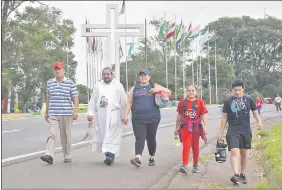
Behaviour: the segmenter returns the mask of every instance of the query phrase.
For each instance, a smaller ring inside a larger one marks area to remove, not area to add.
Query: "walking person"
[[[178,114],[177,113],[176,126],[174,135],[179,135],[180,140],[181,140],[183,145],[182,156],[182,160],[183,164],[179,172],[186,174],[188,173],[187,165],[188,167],[189,156],[191,147],[192,147],[193,157],[193,173],[198,173],[199,171],[198,163],[199,159],[199,142],[200,136],[206,143],[207,127],[207,119],[206,115],[208,111],[202,99],[197,98],[197,88],[193,85],[187,86],[187,97],[180,100],[177,110]]]
[[[68,163],[72,161],[71,152],[72,139],[71,135],[71,131],[73,120],[76,120],[78,116],[78,104],[79,106],[78,97],[78,93],[76,85],[72,80],[65,77],[64,74],[64,66],[61,62],[56,62],[53,66],[55,78],[48,80],[47,85],[45,118],[49,125],[49,135],[47,139],[46,152],[45,156],[40,157],[42,161],[46,162],[49,164],[53,164],[54,155],[55,153],[55,141],[57,134],[58,130],[60,130],[60,135],[62,148],[64,156],[64,162]],[[74,105],[74,110],[72,104],[72,100]]]
[[[130,91],[128,97],[126,108],[124,115],[124,123],[128,125],[128,115],[131,109],[132,117],[132,122],[134,134],[136,139],[135,142],[135,158],[132,158],[130,162],[137,167],[141,167],[141,158],[145,144],[145,139],[147,142],[148,149],[150,154],[149,165],[151,166],[155,165],[155,158],[154,158],[156,151],[156,136],[158,127],[161,117],[159,108],[156,104],[155,99],[155,93],[159,93],[159,89],[164,96],[170,96],[171,92],[167,89],[159,85],[150,82],[151,74],[150,76],[150,71],[146,69],[142,69],[139,73],[139,81],[135,85]]]
[[[261,97],[258,96],[256,99],[256,105],[258,110],[258,114],[261,116],[263,102],[261,98]]]
[[[277,93],[277,95],[274,100],[274,101],[276,108],[277,112],[279,112],[280,111],[281,113],[281,107],[282,99]]]
[[[88,121],[93,122],[91,121],[95,120],[95,133],[93,139],[92,147],[92,151],[97,152],[101,152],[105,153],[106,158],[103,162],[107,165],[111,165],[119,154],[123,130],[123,123],[122,123],[127,97],[126,93],[122,84],[115,79],[113,77],[112,69],[109,67],[105,67],[102,72],[103,79],[96,84],[90,99],[88,108],[87,117]]]
[[[247,166],[248,150],[251,149],[252,137],[252,133],[250,123],[250,110],[251,110],[258,124],[258,129],[261,129],[262,126],[261,119],[258,113],[256,105],[252,98],[244,96],[244,82],[240,80],[235,80],[232,85],[233,96],[227,99],[224,103],[223,111],[224,115],[221,121],[221,125],[218,140],[222,139],[224,128],[228,120],[229,126],[227,132],[226,139],[229,151],[231,151],[231,164],[234,174],[229,180],[235,184],[239,184],[239,182],[246,184],[247,180],[245,172]],[[240,162],[238,161],[240,156]]]

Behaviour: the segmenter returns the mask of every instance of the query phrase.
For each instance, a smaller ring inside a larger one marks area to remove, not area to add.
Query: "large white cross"
[[[116,4],[107,4],[106,7],[106,24],[82,24],[81,32],[81,36],[84,37],[107,37],[107,66],[112,66],[110,65],[115,64],[115,70],[116,78],[119,82],[120,80],[120,68],[119,47],[119,38],[122,37],[144,37],[144,24],[119,24],[119,16],[118,5]],[[86,29],[110,29],[110,32],[86,32]],[[117,30],[118,29],[137,29],[140,31],[136,32],[128,32]],[[114,9],[114,27],[111,26],[111,10]],[[112,47],[111,42],[111,34],[113,33],[115,34],[114,47]],[[124,52],[124,53],[126,57],[126,52]]]

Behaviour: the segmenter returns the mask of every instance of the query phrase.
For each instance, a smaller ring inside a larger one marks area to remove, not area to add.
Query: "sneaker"
[[[199,168],[198,165],[193,165],[193,169],[192,172],[194,173],[198,173],[199,172]]]
[[[68,163],[72,162],[72,159],[70,158],[66,158],[65,160],[64,158],[64,163]]]
[[[49,155],[44,155],[46,156],[41,156],[40,159],[45,162],[49,164],[53,164],[53,158]]]
[[[247,184],[247,180],[245,175],[242,173],[240,175],[240,180],[243,184]]]
[[[186,165],[183,165],[180,169],[179,171],[184,174],[188,174],[188,169]]]
[[[112,165],[113,161],[113,160],[106,158],[104,161],[105,164],[109,166]]]
[[[238,185],[240,180],[240,176],[237,174],[235,174],[235,175],[231,177],[230,181],[236,185]]]
[[[154,158],[150,158],[149,161],[149,166],[154,166],[155,165],[155,161]]]
[[[141,160],[140,162],[139,158],[135,157],[137,158],[134,158],[130,160],[131,164],[135,165],[137,167],[141,167]]]

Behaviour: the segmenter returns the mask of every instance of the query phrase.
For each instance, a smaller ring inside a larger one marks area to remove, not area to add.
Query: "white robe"
[[[127,96],[124,89],[122,84],[113,79],[111,83],[107,84],[102,81],[98,82],[95,87],[91,96],[88,107],[88,115],[93,116],[94,120],[93,124],[95,125],[94,129],[94,133],[92,145],[92,151],[97,152],[104,152],[102,153],[110,152],[118,156],[123,132],[123,126],[122,121],[127,100]]]

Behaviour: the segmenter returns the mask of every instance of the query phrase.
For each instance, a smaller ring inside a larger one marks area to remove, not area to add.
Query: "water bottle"
[[[181,143],[179,138],[178,135],[175,135],[174,139],[175,141],[176,146],[179,146]]]

